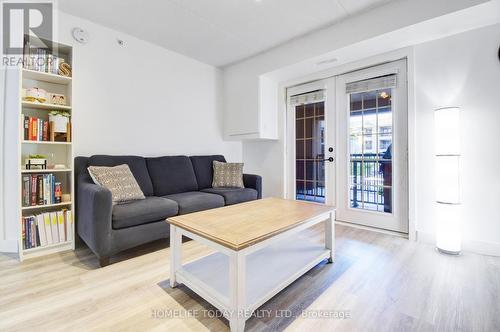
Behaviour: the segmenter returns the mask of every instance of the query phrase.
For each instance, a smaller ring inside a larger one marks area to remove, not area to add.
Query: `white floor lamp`
[[[435,150],[436,184],[437,218],[436,241],[436,245],[438,250],[443,253],[458,255],[461,251],[462,225],[460,213],[460,111],[458,107],[448,107],[436,109],[434,114],[435,132]]]

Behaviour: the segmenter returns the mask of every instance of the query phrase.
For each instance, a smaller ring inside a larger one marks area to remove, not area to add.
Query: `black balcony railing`
[[[371,154],[350,154],[350,199],[351,207],[378,211],[391,212],[392,208],[391,206],[392,168],[392,159],[384,159],[384,154],[369,153]]]
[[[350,164],[350,206],[354,208],[359,208],[377,211],[391,212],[392,208],[391,204],[392,172],[392,160],[384,158],[384,154],[372,154],[351,154]],[[324,160],[324,155],[317,155],[314,159],[314,167],[312,171],[314,172],[316,181],[302,181],[300,186],[297,186],[296,193],[296,199],[319,202],[325,203]]]

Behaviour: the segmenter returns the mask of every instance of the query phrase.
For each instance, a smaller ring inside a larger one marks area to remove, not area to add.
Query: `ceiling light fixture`
[[[386,91],[382,91],[380,94],[380,97],[384,99],[388,98],[389,96],[389,95]]]

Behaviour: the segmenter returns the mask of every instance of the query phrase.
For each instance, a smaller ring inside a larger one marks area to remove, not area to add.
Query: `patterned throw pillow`
[[[122,203],[135,200],[146,199],[128,165],[124,164],[113,167],[89,166],[88,170],[95,183],[106,188],[111,191],[112,199],[113,203]]]
[[[213,181],[212,186],[213,188],[222,187],[229,187],[244,188],[243,179],[243,163],[227,163],[223,162],[213,161]]]

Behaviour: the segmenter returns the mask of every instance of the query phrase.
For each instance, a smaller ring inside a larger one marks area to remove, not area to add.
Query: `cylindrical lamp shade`
[[[461,250],[461,219],[459,211],[460,197],[460,109],[456,107],[435,109],[435,129],[434,133],[435,139],[435,166],[436,184],[435,189],[437,210],[436,246],[442,252],[452,254],[459,254]]]
[[[435,155],[460,155],[460,109],[456,107],[448,107],[444,108],[436,109],[434,118],[435,124]]]
[[[459,174],[460,168],[460,156],[451,155],[449,156],[436,156],[435,164],[436,176],[436,200],[438,203],[453,204],[460,204],[460,178]]]
[[[461,251],[461,247],[462,231],[460,213],[460,205],[442,204],[438,204],[437,211],[437,215],[436,242],[436,246],[439,250],[441,252],[449,254],[459,254]]]

